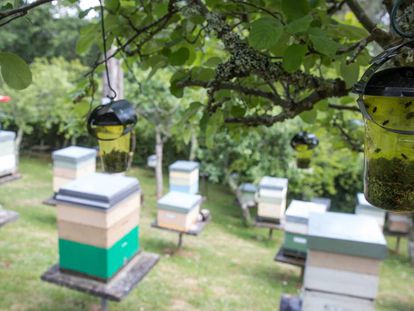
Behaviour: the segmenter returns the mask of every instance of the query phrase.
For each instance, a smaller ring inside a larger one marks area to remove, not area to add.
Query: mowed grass
[[[142,168],[134,168],[130,174],[139,178],[145,195],[145,200],[141,213],[141,245],[143,250],[160,254],[161,260],[145,279],[120,303],[110,303],[110,310],[278,310],[281,293],[299,294],[301,287],[298,268],[274,262],[273,257],[283,238],[283,232],[275,232],[271,241],[267,240],[267,229],[246,228],[242,222],[239,208],[233,204],[234,197],[221,185],[209,185],[207,202],[202,206],[211,210],[214,219],[199,237],[184,236],[184,248],[172,255],[177,242],[177,235],[151,228],[150,224],[156,215],[155,180],[153,172]],[[42,201],[51,195],[52,167],[50,162],[23,158],[19,166],[24,179],[0,186],[0,203],[5,208],[20,212],[20,220],[0,228],[0,310],[61,310],[99,310],[99,299],[68,289],[42,282],[39,276],[58,260],[56,220],[55,207],[42,205]],[[377,302],[377,310],[414,310],[414,270],[410,267],[407,252],[407,241],[403,240],[401,247],[401,255],[392,253],[382,266],[379,298]],[[389,248],[395,247],[395,238],[389,238]]]

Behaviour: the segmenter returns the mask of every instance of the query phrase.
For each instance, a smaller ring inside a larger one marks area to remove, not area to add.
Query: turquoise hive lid
[[[14,140],[16,136],[15,132],[9,131],[0,131],[0,142],[8,141],[12,141]]]
[[[159,200],[157,205],[158,209],[174,211],[180,213],[187,213],[200,204],[202,197],[199,195],[190,194],[182,192],[175,192],[170,192]]]
[[[100,173],[94,173],[70,182],[59,189],[56,198],[57,201],[104,209],[109,209],[132,194],[141,190],[138,180],[132,177],[127,177],[120,175],[115,175]]]
[[[177,171],[190,172],[194,170],[199,168],[199,164],[198,162],[190,161],[177,161],[175,162],[169,166],[169,170],[172,171]]]
[[[259,188],[266,189],[279,190],[283,190],[287,188],[288,186],[288,179],[284,178],[279,178],[266,176],[262,178],[259,184]]]
[[[292,200],[285,214],[287,223],[288,222],[306,224],[308,224],[309,217],[311,213],[323,213],[327,211],[327,206],[325,205],[312,202],[301,201],[297,200]]]
[[[71,146],[63,149],[61,149],[52,153],[52,157],[54,161],[59,161],[75,163],[83,162],[96,157],[97,152],[95,149],[75,146]]]
[[[360,257],[367,257],[379,259],[385,259],[387,252],[386,240],[376,220],[366,216],[340,213],[327,212],[325,213],[312,213],[309,218],[308,233],[308,243],[309,249],[343,254]]]

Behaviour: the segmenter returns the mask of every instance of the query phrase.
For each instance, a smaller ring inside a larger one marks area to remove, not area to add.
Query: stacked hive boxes
[[[390,232],[395,233],[408,234],[410,231],[412,224],[412,219],[409,217],[412,215],[406,215],[394,213],[390,213],[388,214],[387,225],[387,230]]]
[[[323,213],[327,211],[327,206],[323,204],[319,204],[311,202],[306,202],[297,200],[293,200],[290,204],[286,212],[285,218],[285,228],[283,249],[286,254],[289,254],[302,257],[306,257],[307,251],[307,245],[308,223],[310,213]]]
[[[240,185],[239,189],[241,197],[240,198],[241,202],[239,203],[250,205],[248,206],[255,205],[255,199],[257,190],[257,186],[253,184],[249,183],[244,183]]]
[[[158,207],[157,222],[158,226],[170,229],[186,232],[192,229],[192,228],[198,220],[198,216],[200,211],[200,207],[202,199],[200,195],[197,195],[179,192],[170,192],[159,200],[157,206]]]
[[[169,166],[169,177],[170,191],[187,193],[194,194],[198,193],[199,189],[199,165],[197,162],[189,161],[177,161]]]
[[[370,217],[376,220],[380,227],[383,228],[384,226],[386,213],[385,211],[370,204],[366,199],[363,193],[358,193],[357,196],[357,204],[355,210],[355,214],[360,215],[362,215]]]
[[[267,176],[262,178],[259,184],[258,191],[258,216],[264,220],[272,222],[279,222],[283,219],[286,207],[286,198],[287,194],[288,180],[284,178],[280,178],[270,177]]]
[[[96,155],[97,153],[95,149],[73,146],[53,152],[52,156],[54,168],[53,169],[53,189],[55,193],[59,190],[59,188],[71,181],[95,172],[96,170]]]
[[[320,214],[311,214],[309,219],[308,238],[308,252],[305,271],[303,301],[303,310],[347,310],[351,311],[374,310],[374,301],[377,295],[379,279],[380,262],[386,257],[387,248],[385,239],[377,223],[374,219],[364,216],[328,212]]]
[[[15,147],[15,133],[8,131],[0,131],[0,177],[3,176],[15,173],[17,170],[16,152]]]
[[[148,157],[147,160],[147,166],[151,168],[155,168],[156,166],[157,159],[156,155],[152,155]]]
[[[139,224],[140,202],[140,187],[137,179],[118,175],[110,175],[98,173],[94,173],[75,180],[60,188],[56,197],[57,203],[57,216],[59,239],[59,263],[62,270],[79,273],[95,278],[106,281],[114,276],[139,250]]]

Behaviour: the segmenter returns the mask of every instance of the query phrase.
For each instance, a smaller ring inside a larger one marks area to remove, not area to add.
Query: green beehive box
[[[285,232],[284,237],[283,250],[284,248],[285,253],[290,253],[293,255],[297,255],[303,257],[305,257],[307,252],[307,235],[300,234],[296,233]]]
[[[62,239],[59,239],[59,261],[60,269],[81,273],[94,278],[105,280],[107,280],[114,276],[126,263],[132,259],[139,249],[139,227],[136,227],[128,233],[110,248],[106,249]]]

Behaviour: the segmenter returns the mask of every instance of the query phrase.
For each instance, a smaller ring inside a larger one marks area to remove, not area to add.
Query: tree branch
[[[354,14],[365,29],[373,36],[374,40],[384,48],[386,48],[393,40],[393,36],[379,28],[377,26],[366,13],[365,11],[356,0],[345,0],[348,6]]]
[[[0,11],[0,20],[2,20],[8,17],[13,16],[11,19],[0,25],[2,26],[17,18],[21,17],[27,14],[29,10],[33,9],[41,5],[52,2],[54,0],[39,0],[32,2],[32,3],[8,10]]]
[[[334,104],[329,104],[328,106],[333,109],[341,110],[345,110],[357,112],[360,112],[359,108],[355,106],[338,105]]]

